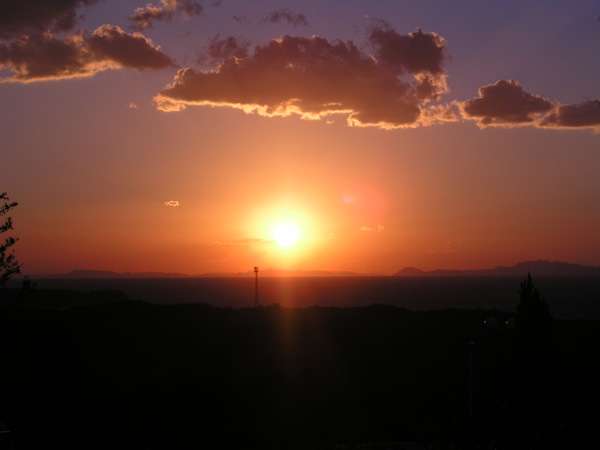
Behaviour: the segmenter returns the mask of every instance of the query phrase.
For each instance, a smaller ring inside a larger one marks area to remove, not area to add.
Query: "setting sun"
[[[282,222],[274,225],[272,229],[272,239],[276,242],[279,247],[284,248],[288,248],[292,247],[296,245],[300,237],[300,229],[296,223],[290,222]]]

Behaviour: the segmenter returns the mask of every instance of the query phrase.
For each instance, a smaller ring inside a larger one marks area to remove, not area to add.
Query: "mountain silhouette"
[[[77,269],[66,273],[50,274],[39,276],[42,278],[65,279],[139,279],[162,278],[219,278],[242,277],[254,277],[254,271],[250,270],[245,272],[213,272],[209,273],[193,274],[162,272],[120,272],[105,270],[97,270]],[[338,277],[369,276],[369,274],[361,274],[353,272],[345,271],[305,270],[293,270],[273,269],[267,268],[260,271],[260,277]]]
[[[394,275],[400,277],[407,277],[436,276],[440,277],[449,276],[526,276],[529,272],[538,276],[600,276],[600,267],[592,266],[588,266],[565,262],[541,260],[534,260],[521,262],[511,266],[498,266],[490,269],[468,270],[451,270],[439,269],[427,271],[412,267],[403,268]]]
[[[127,278],[182,278],[189,277],[189,275],[178,273],[152,272],[117,272],[105,270],[88,270],[76,269],[78,270],[73,270],[67,273],[48,275],[47,278],[74,279],[104,279]]]

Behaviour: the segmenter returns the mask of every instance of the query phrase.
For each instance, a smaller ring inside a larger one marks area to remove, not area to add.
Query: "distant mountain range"
[[[118,272],[103,270],[74,270],[67,273],[46,275],[45,278],[76,279],[105,279],[128,278],[139,278],[143,279],[152,278],[182,278],[189,277],[189,275],[178,273],[150,272]]]
[[[426,271],[413,267],[406,267],[395,273],[394,276],[401,277],[434,277],[487,276],[525,276],[529,273],[535,276],[600,276],[600,267],[582,265],[556,261],[537,260],[521,262],[511,266],[499,266],[487,269],[467,270],[453,270],[439,269]],[[254,273],[252,270],[244,272],[220,272],[196,274],[173,273],[167,272],[119,272],[103,270],[75,270],[66,273],[41,276],[44,278],[69,279],[142,279],[161,278],[165,279],[198,278],[254,277]],[[344,277],[367,276],[379,276],[376,274],[360,273],[345,271],[300,270],[260,269],[259,277]]]
[[[363,274],[347,271],[336,271],[314,270],[294,270],[272,269],[260,269],[259,275],[263,277],[342,277],[365,276]],[[254,276],[254,271],[249,271],[247,272],[237,273],[236,276]],[[224,276],[232,276],[227,274]]]
[[[68,279],[147,279],[166,278],[170,279],[185,278],[215,278],[238,277],[254,277],[254,271],[240,272],[236,273],[222,272],[195,274],[172,273],[158,272],[118,272],[103,270],[82,270],[78,269],[66,273],[41,276],[43,278]],[[358,276],[362,275],[353,272],[337,271],[301,271],[270,269],[260,270],[259,276],[264,277],[334,277],[339,276],[343,277]]]
[[[556,261],[537,260],[521,262],[511,266],[500,266],[488,269],[470,270],[447,270],[441,269],[426,271],[411,267],[403,268],[394,275],[401,277],[439,277],[462,276],[525,276],[529,273],[536,276],[600,276],[600,267],[582,265]]]

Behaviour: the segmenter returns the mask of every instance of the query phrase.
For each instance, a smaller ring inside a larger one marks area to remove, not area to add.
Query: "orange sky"
[[[76,268],[197,273],[221,271],[245,271],[257,264],[261,267],[391,273],[406,265],[422,267],[476,268],[534,258],[563,259],[594,263],[600,243],[596,228],[599,218],[587,189],[586,175],[593,176],[593,166],[582,171],[570,155],[555,153],[556,161],[538,164],[541,175],[533,178],[528,164],[523,164],[523,147],[503,148],[505,144],[521,142],[531,131],[517,132],[522,135],[484,149],[486,141],[466,128],[396,134],[365,129],[341,130],[341,126],[282,119],[272,124],[269,119],[238,117],[236,112],[227,112],[228,119],[248,122],[237,129],[237,135],[222,139],[223,128],[207,132],[202,140],[184,128],[174,142],[167,130],[160,130],[159,139],[139,133],[109,155],[96,152],[90,157],[31,165],[39,184],[26,186],[12,194],[21,204],[14,216],[20,240],[18,251],[29,272],[61,272]],[[272,242],[271,228],[279,222],[296,222],[302,233],[295,247],[284,251]],[[44,183],[45,167],[69,166],[70,176]],[[141,160],[128,146],[142,147],[147,159]],[[582,159],[592,157],[588,151],[574,152]],[[168,200],[178,200],[180,207],[164,206]],[[533,138],[550,144],[551,138],[540,135]],[[587,203],[591,209],[584,215],[580,208]],[[201,151],[209,144],[212,149],[209,156]],[[35,201],[44,185],[43,201]],[[186,112],[190,127],[195,114]]]
[[[14,213],[15,230],[20,239],[16,250],[27,274],[56,273],[79,269],[199,273],[248,271],[254,266],[309,270],[337,270],[389,274],[407,265],[422,268],[481,268],[533,259],[550,259],[600,265],[600,148],[597,99],[600,64],[596,57],[599,31],[592,2],[555,2],[542,12],[536,2],[485,2],[366,2],[282,2],[307,16],[306,24],[266,23],[263,18],[277,2],[226,2],[199,15],[175,14],[171,19],[134,33],[128,17],[141,2],[105,0],[89,4],[75,0],[65,3],[86,14],[74,28],[20,41],[12,35],[24,24],[0,20],[0,45],[16,44],[0,52],[0,88],[0,124],[4,170],[0,185],[20,205]],[[228,62],[232,76],[220,65],[205,67],[207,48],[229,35],[248,40],[251,49],[236,48],[236,56],[218,54]],[[26,49],[41,51],[67,45],[76,59],[61,67],[57,58],[20,60]],[[282,222],[299,228],[298,242],[286,250],[274,243],[272,229]],[[424,68],[397,49],[420,38],[429,52]],[[277,55],[288,58],[286,45],[306,48],[331,59],[301,58],[277,67]],[[291,117],[265,117],[231,108],[241,100],[248,111],[261,102],[264,111],[292,112]],[[156,98],[168,98],[181,112],[162,112]],[[305,62],[311,80],[304,86],[294,68]],[[415,94],[426,76],[431,83],[425,99]],[[302,120],[297,111],[319,116],[320,120]],[[351,111],[328,116],[327,107]],[[44,16],[36,26],[52,26]],[[366,41],[369,28],[380,33]],[[452,119],[440,124],[442,110]],[[266,90],[273,75],[280,82]],[[232,21],[232,15],[247,17],[247,21]],[[266,60],[269,71],[256,66]]]

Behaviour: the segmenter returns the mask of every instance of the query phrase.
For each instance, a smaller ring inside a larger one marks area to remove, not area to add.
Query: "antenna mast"
[[[258,266],[256,266],[254,267],[255,279],[255,294],[254,298],[255,302],[255,307],[258,307],[260,304],[259,298],[258,283],[258,274],[259,270]]]

